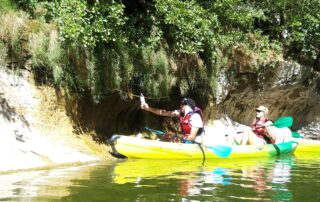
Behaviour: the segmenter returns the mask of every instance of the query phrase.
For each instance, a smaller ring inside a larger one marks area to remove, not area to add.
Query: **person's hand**
[[[149,107],[147,103],[141,103],[141,107],[144,111],[145,110],[149,109]]]
[[[259,128],[264,129],[267,129],[265,128],[271,125],[272,124],[268,123],[266,123],[262,124]]]
[[[267,127],[272,125],[274,123],[270,121],[268,121],[262,125],[264,126],[262,127]]]
[[[189,136],[188,137],[184,137],[184,140],[189,141],[190,141],[190,142],[194,140],[195,139]]]

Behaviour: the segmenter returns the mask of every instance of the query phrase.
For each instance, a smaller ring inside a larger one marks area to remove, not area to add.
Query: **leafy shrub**
[[[126,19],[126,17],[122,15],[124,9],[123,5],[113,1],[102,2],[98,1],[94,1],[94,4],[87,1],[79,0],[65,0],[57,3],[56,8],[56,20],[60,27],[61,35],[64,40],[68,40],[82,45],[85,47],[95,47],[99,43],[105,43],[117,41],[126,40],[123,33],[122,29],[121,29]]]
[[[320,1],[316,0],[308,0],[304,1],[298,0],[293,0],[289,1],[285,0],[267,0],[263,1],[255,0],[250,2],[251,4],[263,11],[265,18],[257,24],[257,27],[261,29],[264,33],[269,35],[269,37],[277,40],[286,46],[286,53],[291,53],[291,56],[298,57],[302,55],[310,60],[315,60],[317,56],[320,57],[320,37],[319,33],[320,17],[319,11],[320,5]]]
[[[2,12],[6,12],[10,11],[15,10],[17,9],[15,4],[10,0],[0,0],[0,11]]]
[[[218,27],[219,23],[215,14],[208,15],[208,11],[198,5],[196,1],[192,0],[191,1],[169,0],[156,0],[155,9],[156,7],[157,15],[158,19],[161,21],[160,25],[163,32],[173,45],[176,50],[186,53],[196,53],[203,50],[203,47],[206,41],[210,41],[213,36],[213,31]]]

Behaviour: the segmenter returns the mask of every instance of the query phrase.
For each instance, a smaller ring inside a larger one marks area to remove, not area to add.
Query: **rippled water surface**
[[[0,175],[0,201],[129,201],[242,201],[255,200],[278,201],[320,201],[320,154],[299,154],[299,156],[289,155],[271,158],[228,160],[197,161],[187,160],[120,160],[116,162],[55,169],[50,170],[23,172]]]

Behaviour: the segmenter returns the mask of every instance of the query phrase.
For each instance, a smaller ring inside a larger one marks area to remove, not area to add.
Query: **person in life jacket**
[[[148,111],[161,116],[176,117],[178,117],[180,121],[180,124],[183,136],[185,141],[189,141],[191,142],[195,140],[198,134],[200,136],[203,131],[204,125],[203,114],[200,108],[196,107],[195,101],[189,98],[184,98],[181,102],[179,110],[169,111],[162,109],[158,109],[150,107],[147,103],[141,103],[141,108],[146,111]]]
[[[243,137],[240,143],[243,145],[249,144],[250,145],[262,145],[270,143],[274,142],[273,141],[270,137],[267,132],[266,127],[270,126],[273,122],[272,121],[268,119],[268,108],[264,106],[260,106],[255,110],[256,114],[251,127],[251,130],[244,132]]]

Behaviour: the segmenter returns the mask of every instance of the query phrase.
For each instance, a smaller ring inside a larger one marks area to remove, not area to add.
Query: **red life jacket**
[[[197,107],[194,107],[196,108],[192,111],[188,113],[184,116],[184,115],[182,112],[180,115],[180,124],[182,132],[183,135],[187,137],[189,136],[192,128],[192,124],[191,126],[190,121],[191,116],[195,113],[197,113],[199,114],[201,118],[203,123],[203,127],[204,127],[204,121],[203,114],[201,109]],[[203,128],[202,127],[198,132],[199,135],[201,133]]]
[[[266,131],[262,128],[263,124],[267,122],[268,120],[269,122],[269,120],[263,117],[262,117],[259,119],[255,118],[252,125],[252,130],[258,137],[263,139],[268,143],[274,143],[275,141],[266,136]]]

